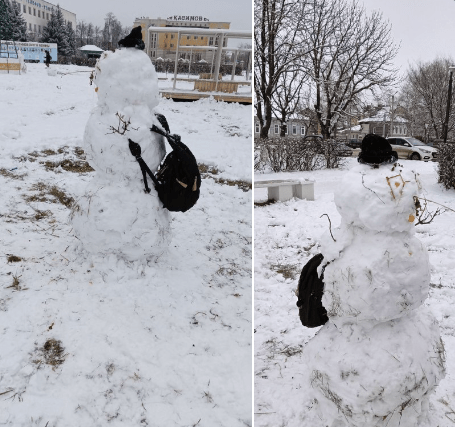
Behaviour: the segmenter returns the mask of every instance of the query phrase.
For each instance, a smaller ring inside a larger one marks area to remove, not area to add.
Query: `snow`
[[[203,178],[200,198],[195,207],[185,214],[171,214],[172,239],[166,253],[149,263],[120,260],[114,253],[96,257],[73,249],[77,241],[68,218],[70,210],[65,204],[69,197],[79,201],[94,172],[72,173],[67,166],[84,164],[82,147],[85,126],[99,97],[89,82],[91,68],[51,65],[58,73],[49,77],[43,64],[28,64],[27,74],[1,76],[0,111],[2,115],[0,177],[2,192],[0,207],[2,262],[0,279],[0,425],[19,427],[24,426],[72,427],[81,426],[251,426],[252,389],[251,384],[251,191],[242,191],[233,181],[251,181],[251,107],[205,100],[189,103],[177,103],[161,98],[156,109],[167,117],[172,131],[181,135],[198,160],[210,168]],[[112,203],[118,211],[137,209],[119,199]],[[58,340],[62,348],[51,357],[49,349],[58,349]]]
[[[396,229],[385,232],[384,224],[375,209],[387,209],[378,198],[384,195],[374,174],[363,177],[365,186],[375,191],[377,195],[363,188],[362,180],[353,178],[368,166],[358,165],[355,159],[350,159],[345,169],[308,172],[257,174],[254,179],[315,179],[315,201],[297,200],[255,207],[255,426],[281,425],[307,427],[344,426],[352,408],[351,426],[369,425],[445,427],[453,425],[455,352],[453,309],[455,284],[451,272],[455,267],[455,232],[451,226],[455,212],[449,211],[437,216],[432,223],[409,228],[409,197],[388,215],[383,211],[387,225]],[[331,276],[329,265],[324,274],[326,285],[340,280],[338,288],[334,285],[332,291],[341,288],[349,293],[342,300],[363,309],[357,288],[350,290],[344,283],[349,273],[335,276],[335,268],[351,266],[351,284],[356,287],[356,274],[369,266],[378,277],[373,276],[371,287],[379,290],[389,267],[398,275],[390,283],[390,291],[370,300],[370,315],[354,321],[356,313],[341,313],[322,328],[308,329],[299,323],[295,292],[300,271],[309,258],[322,251],[326,257],[340,253],[339,265],[333,267]],[[421,182],[423,188],[421,196],[455,210],[454,190],[446,191],[437,183],[436,164],[402,160],[402,174],[408,174],[404,181]],[[393,301],[401,284],[408,288],[407,303],[417,308],[430,291],[423,307],[411,311],[408,305],[394,305]],[[447,356],[446,373],[433,394],[427,393],[440,380],[442,371],[442,348],[438,340],[438,328],[433,316],[437,318]],[[397,406],[411,398],[419,401],[412,400],[383,420],[367,418],[369,412],[388,414],[391,402]],[[393,250],[395,266],[378,265],[385,261],[378,256],[385,246]],[[400,244],[406,241],[413,256],[413,268],[400,251]],[[348,221],[341,217],[340,205],[357,207]],[[254,201],[266,200],[266,189],[257,189]],[[341,396],[343,405],[339,410],[334,403],[323,405],[323,401],[337,401],[336,396]],[[330,236],[328,219],[325,213],[330,217],[335,243]],[[350,221],[362,221],[349,230],[345,225]],[[428,207],[433,213],[439,206],[428,202]],[[351,246],[339,253],[340,246],[346,247],[347,241]],[[356,412],[356,406],[363,406],[364,412]],[[411,188],[406,182],[402,195]],[[426,267],[426,257],[430,257],[430,268]],[[336,420],[334,425],[320,419]],[[427,406],[430,413],[430,420],[426,419]],[[421,250],[421,242],[429,253]],[[411,169],[420,175],[412,176]],[[374,173],[381,174],[382,167]]]

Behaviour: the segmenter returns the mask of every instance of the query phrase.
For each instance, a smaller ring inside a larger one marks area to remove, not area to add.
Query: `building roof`
[[[362,129],[361,125],[354,125],[356,126],[352,126],[349,130],[349,128],[338,131],[341,133],[348,133],[349,131],[354,132],[358,132],[362,130]]]
[[[86,45],[80,48],[79,49],[79,50],[84,51],[99,52],[103,52],[103,49],[100,48],[94,45]]]
[[[370,117],[359,120],[358,123],[368,123],[377,122],[375,123],[384,122],[390,122],[391,118],[389,113],[380,113],[374,117]],[[405,119],[397,115],[396,114],[393,118],[393,122],[396,123],[407,123],[409,122]]]

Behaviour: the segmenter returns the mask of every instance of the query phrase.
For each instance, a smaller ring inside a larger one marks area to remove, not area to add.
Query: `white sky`
[[[104,18],[108,12],[112,12],[124,26],[132,26],[136,17],[144,16],[152,18],[166,18],[172,15],[191,15],[202,16],[212,21],[231,22],[231,28],[239,30],[250,30],[252,26],[252,5],[251,0],[178,0],[168,1],[134,0],[130,1],[108,0],[50,0],[55,4],[59,3],[61,7],[77,14],[75,19],[91,22],[95,25],[104,26]]]
[[[405,74],[409,64],[413,65],[419,61],[429,61],[438,57],[455,57],[455,0],[359,0],[364,4],[367,11],[380,10],[383,14],[383,18],[392,24],[392,34],[396,43],[401,42],[400,52],[396,58],[396,66],[400,67],[400,74]]]

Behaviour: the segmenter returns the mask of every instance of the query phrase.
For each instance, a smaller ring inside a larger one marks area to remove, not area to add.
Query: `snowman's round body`
[[[324,256],[324,295],[322,301],[328,313],[329,321],[307,345],[304,355],[307,361],[310,375],[308,381],[312,388],[322,427],[395,427],[428,426],[428,409],[429,395],[445,374],[443,346],[436,321],[430,312],[422,305],[428,294],[430,273],[427,250],[414,235],[416,208],[416,198],[422,190],[418,175],[399,166],[383,165],[376,169],[366,165],[358,165],[346,174],[335,197],[335,202],[342,219],[340,226],[324,235],[321,242],[321,251]]]
[[[86,126],[84,137],[84,147],[89,163],[96,170],[96,175],[88,185],[84,196],[78,200],[72,212],[71,219],[76,237],[82,242],[85,249],[93,254],[107,255],[113,253],[129,261],[138,260],[150,260],[162,254],[167,248],[170,238],[170,213],[163,207],[153,186],[150,181],[151,193],[145,194],[141,169],[129,149],[128,138],[141,145],[142,157],[152,171],[156,171],[165,154],[165,145],[162,137],[150,131],[151,126],[159,124],[154,114],[154,109],[158,104],[158,79],[152,63],[145,53],[137,49],[127,48],[104,54],[97,63],[94,81],[97,87],[98,103],[92,112]]]

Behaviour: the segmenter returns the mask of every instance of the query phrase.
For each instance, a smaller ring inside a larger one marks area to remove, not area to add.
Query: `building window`
[[[187,36],[187,40],[191,39],[190,38],[190,36]]]
[[[33,15],[36,16],[36,10],[34,7],[33,11]]]
[[[38,10],[38,17],[42,17],[40,15],[40,10]]]
[[[32,30],[32,26],[30,22],[29,24],[29,28],[30,32]]]
[[[38,31],[41,35],[41,27],[42,26],[38,25]]]
[[[174,38],[174,34],[171,34],[171,37],[169,38],[173,39]]]
[[[37,29],[36,28],[36,24],[34,24],[34,31],[35,33]]]
[[[305,134],[305,127],[303,126],[301,126],[301,135],[304,136]]]
[[[205,38],[201,36],[201,40],[203,40]]]
[[[279,134],[279,126],[280,125],[276,124],[274,126],[274,132],[275,134]]]
[[[209,46],[212,46],[214,41],[214,38],[213,37],[209,37]]]
[[[292,133],[293,135],[297,135],[297,125],[292,125]]]
[[[46,13],[46,18],[49,22],[49,13]]]
[[[285,135],[289,134],[288,133],[288,126],[287,125],[283,125],[285,126]]]
[[[256,123],[255,126],[255,133],[259,133],[260,129],[259,127],[259,123]]]
[[[198,40],[198,36],[194,36],[195,41],[197,38]]]
[[[157,33],[152,33],[150,36],[150,45],[152,49],[156,49],[157,39]]]
[[[27,10],[26,5],[23,5],[23,13],[26,13]]]
[[[31,15],[32,14],[31,9],[31,7],[27,8],[29,9],[29,14]]]
[[[175,46],[174,45],[172,42],[170,45],[171,48]]]

